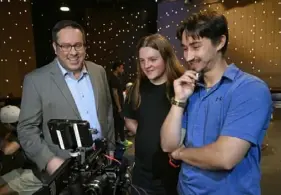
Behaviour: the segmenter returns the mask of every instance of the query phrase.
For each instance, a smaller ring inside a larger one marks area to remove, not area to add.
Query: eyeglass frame
[[[78,44],[81,44],[79,43],[74,45],[69,44],[63,45],[60,44],[56,42],[56,44],[59,48],[60,46],[60,49],[64,52],[69,52],[73,49],[71,48],[74,48],[74,50],[79,52],[80,51],[84,48],[85,48],[86,44],[82,43],[81,46],[82,47],[78,49],[76,48]],[[67,46],[70,48],[66,50],[64,47]]]

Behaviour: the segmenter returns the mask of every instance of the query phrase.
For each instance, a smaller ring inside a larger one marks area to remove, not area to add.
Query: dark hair
[[[53,42],[57,42],[58,36],[57,38],[57,33],[61,30],[68,27],[75,29],[76,29],[80,30],[83,36],[83,40],[85,44],[86,43],[85,32],[82,26],[76,22],[71,20],[62,20],[58,22],[57,22],[53,28],[52,31],[52,40]]]
[[[137,48],[137,57],[138,55],[137,64],[137,70],[138,72],[137,77],[132,87],[130,88],[128,102],[132,102],[134,110],[138,108],[141,102],[140,91],[140,87],[143,82],[148,80],[148,79],[142,70],[140,65],[139,58],[139,50],[143,47],[149,47],[159,51],[159,52],[165,63],[166,69],[167,80],[166,85],[166,95],[169,100],[173,95],[174,97],[173,82],[174,80],[180,77],[184,73],[184,69],[181,65],[169,41],[163,36],[159,34],[154,34],[148,36],[142,37],[138,43]]]
[[[207,10],[209,11],[199,12],[194,14],[189,17],[186,18],[180,25],[177,31],[177,37],[181,42],[182,38],[183,32],[185,32],[187,36],[191,36],[192,38],[196,39],[200,37],[202,38],[205,37],[211,39],[212,43],[214,44],[218,43],[222,35],[225,35],[226,39],[226,44],[222,47],[221,51],[223,55],[226,52],[228,43],[229,36],[228,31],[228,25],[227,20],[224,15],[217,13],[219,12]]]
[[[112,66],[112,70],[114,71],[119,67],[122,65],[123,65],[123,63],[119,61],[117,61],[113,63]]]

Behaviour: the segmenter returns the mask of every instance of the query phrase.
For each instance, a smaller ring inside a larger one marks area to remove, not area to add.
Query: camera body
[[[80,146],[75,151],[71,153],[71,158],[67,159],[57,171],[53,174],[43,183],[43,187],[37,192],[34,194],[47,195],[92,195],[126,195],[131,184],[129,168],[129,163],[127,159],[123,157],[123,155],[125,148],[120,145],[116,147],[115,157],[111,159],[111,157],[107,155],[108,143],[106,139],[102,138],[94,140],[91,148],[87,143],[87,147],[83,147],[83,142],[80,141]],[[65,135],[59,138],[60,142],[59,145],[67,145],[63,143],[65,136],[70,144],[70,142],[76,143],[75,139],[77,139],[77,132],[79,133],[79,129],[84,131],[89,124],[84,121],[73,121],[69,120],[63,121],[61,120],[57,121],[51,120],[52,124],[55,124],[56,127],[49,127],[50,130],[54,129],[58,132],[57,124],[59,123],[61,128],[68,126],[67,128],[63,129],[64,133],[59,135]],[[85,128],[75,129],[76,138],[70,135],[74,135],[69,127],[72,126],[76,127],[81,125]],[[78,135],[82,140],[90,140],[81,138],[81,135],[88,135],[84,132]],[[57,137],[52,137],[55,144]],[[68,128],[68,132],[64,130]],[[66,125],[62,125],[63,122]]]
[[[65,171],[68,170],[68,176],[64,176],[65,181],[64,179],[63,183],[67,184],[62,191],[58,194],[64,195],[71,194],[80,195],[78,194],[93,195],[107,195],[114,194],[119,195],[126,194],[126,192],[129,188],[131,183],[129,173],[129,164],[127,160],[123,157],[121,161],[117,162],[114,161],[110,163],[108,159],[105,157],[106,153],[106,139],[101,140],[96,140],[95,142],[100,144],[103,148],[98,147],[87,155],[85,162],[81,165],[81,156],[78,156],[72,159]]]

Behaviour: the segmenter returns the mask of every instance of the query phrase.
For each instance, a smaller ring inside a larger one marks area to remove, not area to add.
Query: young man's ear
[[[218,42],[216,48],[217,46],[217,51],[219,51],[225,46],[226,42],[226,36],[224,35],[223,34]]]

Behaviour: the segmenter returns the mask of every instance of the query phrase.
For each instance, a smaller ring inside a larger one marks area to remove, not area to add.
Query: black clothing
[[[120,141],[125,141],[125,134],[124,127],[125,123],[124,119],[121,112],[120,114],[117,109],[113,109],[114,126],[115,130],[115,141],[118,141],[118,134],[120,138]]]
[[[123,80],[121,76],[118,76],[118,77],[113,74],[112,74],[109,80],[109,84],[112,98],[113,106],[113,116],[114,120],[115,136],[116,142],[118,139],[118,134],[119,136],[121,141],[125,141],[124,122],[124,118],[122,113],[118,112],[118,110],[113,93],[113,89],[117,89],[117,91],[120,103],[121,109],[123,108],[124,101],[123,92],[124,88],[125,88]]]
[[[138,121],[138,126],[136,134],[135,147],[135,165],[133,173],[133,184],[152,192],[151,194],[159,195],[170,194],[177,195],[176,188],[178,178],[179,168],[176,169],[170,166],[168,162],[169,161],[168,154],[163,152],[160,146],[160,129],[170,109],[171,105],[166,95],[166,84],[158,85],[153,85],[151,82],[147,81],[140,86],[141,103],[138,109],[134,110],[132,105],[126,102],[124,106],[124,116]]]
[[[112,101],[114,109],[117,109],[117,104],[116,106],[115,100],[113,94],[113,89],[117,89],[117,92],[118,94],[121,107],[121,108],[123,107],[124,99],[123,92],[125,89],[125,84],[124,84],[122,76],[117,76],[113,74],[112,74],[109,79],[109,85],[111,93],[112,99]]]

